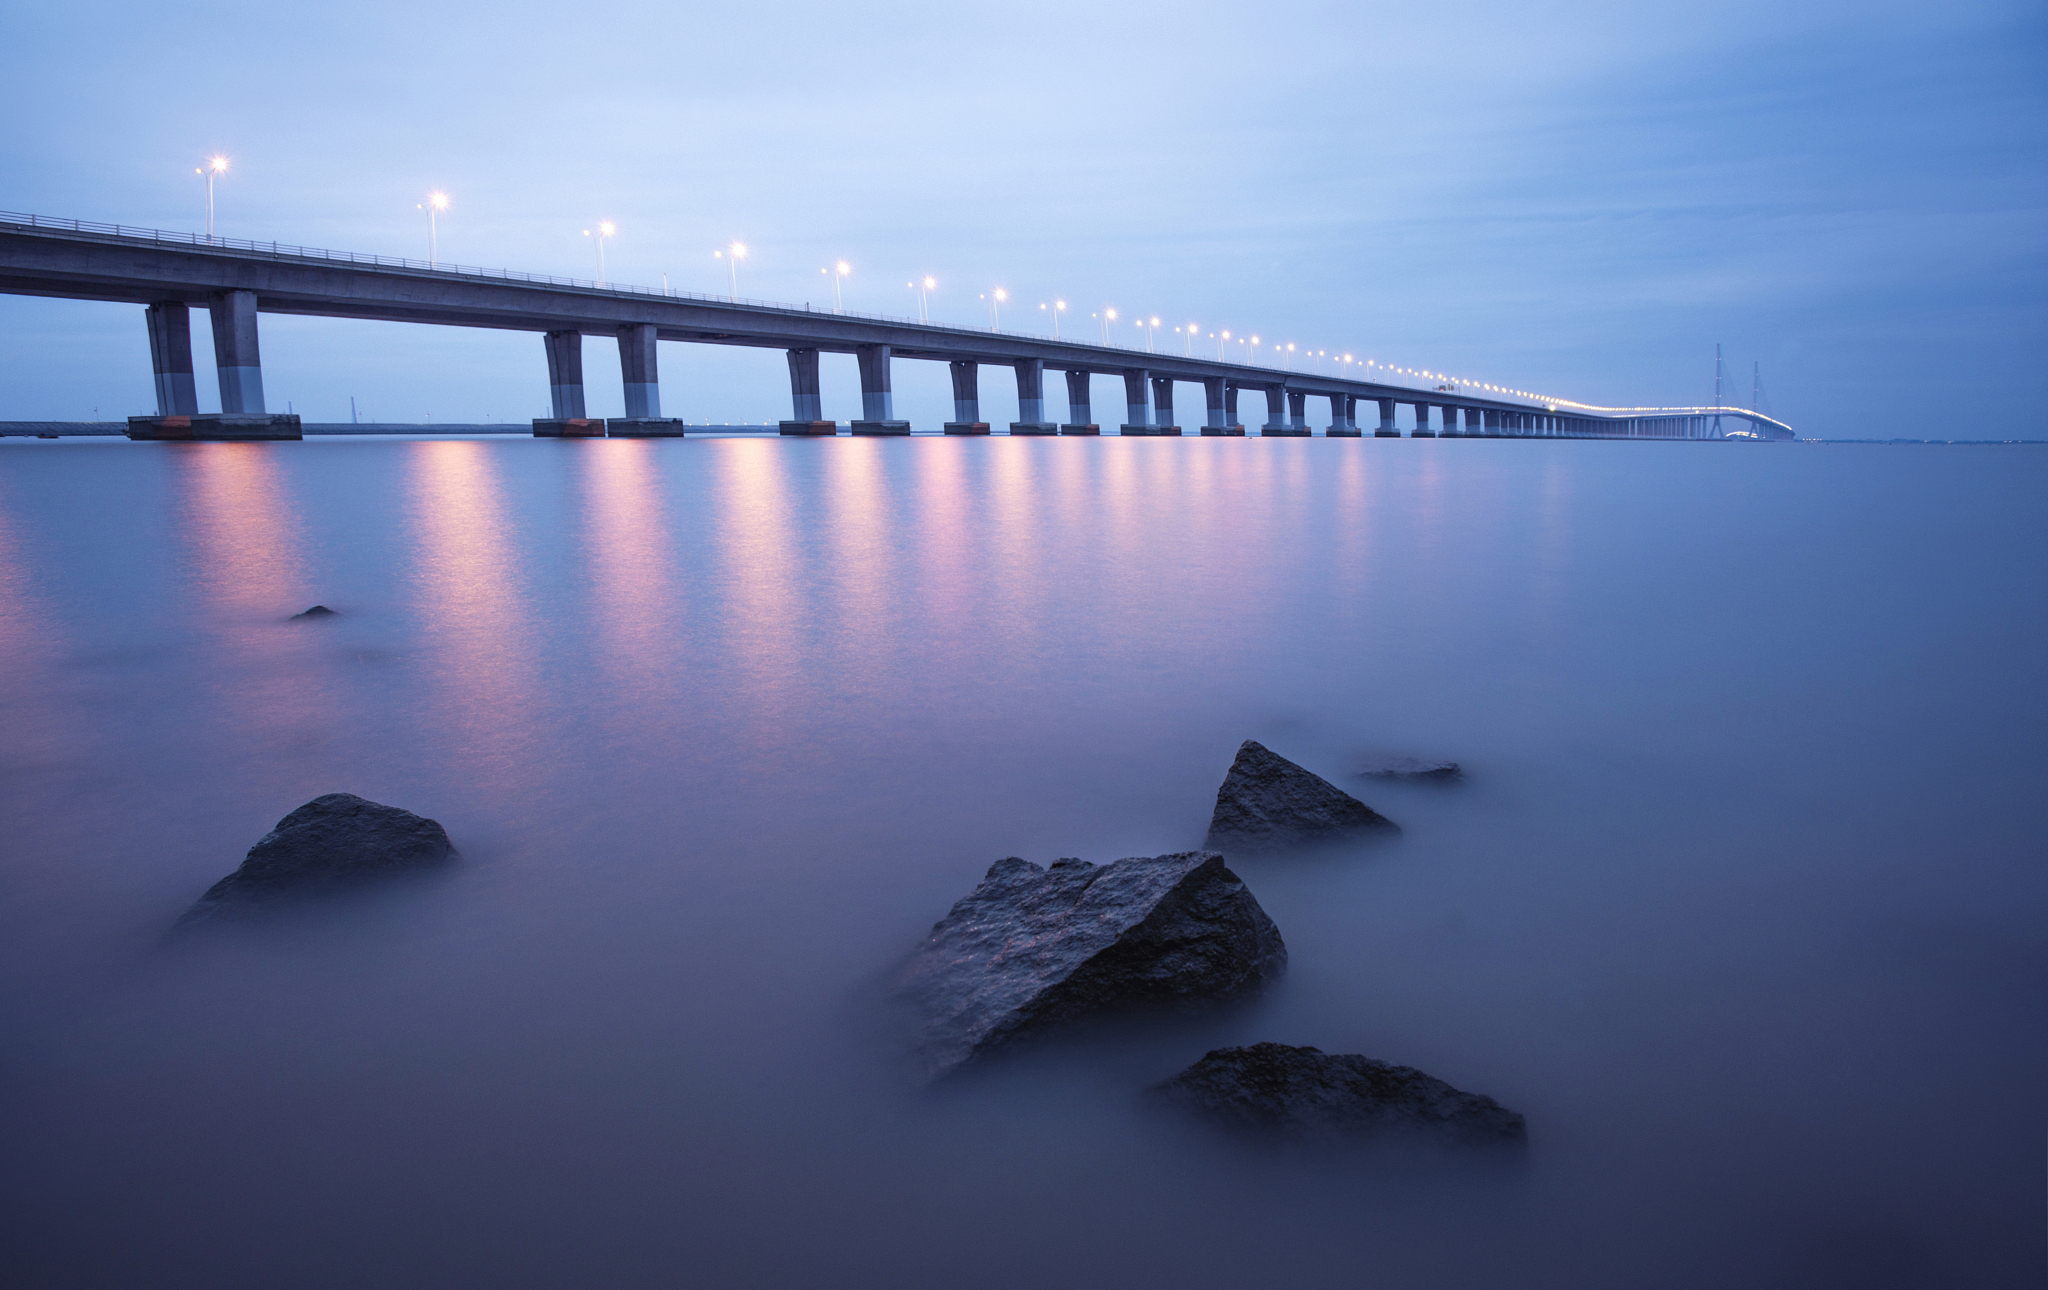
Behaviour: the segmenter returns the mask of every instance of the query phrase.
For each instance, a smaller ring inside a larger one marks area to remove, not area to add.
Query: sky
[[[444,262],[591,277],[590,227],[615,222],[605,268],[612,281],[724,293],[723,244],[744,241],[740,295],[794,303],[830,301],[822,266],[847,260],[846,309],[914,317],[912,278],[933,275],[936,320],[987,325],[986,292],[1008,291],[1003,327],[1045,330],[1038,304],[1066,299],[1065,335],[1100,333],[1102,310],[1162,319],[1159,347],[1185,345],[1169,328],[1188,323],[1608,405],[1686,405],[1711,399],[1717,342],[1744,405],[1759,367],[1771,410],[1804,437],[2048,438],[2048,9],[2007,0],[1498,3],[1041,4],[441,5],[6,4],[0,209],[184,230],[204,224],[203,160],[230,157],[216,200],[222,235],[424,258],[428,192],[450,194],[438,244]],[[319,420],[454,421],[546,416],[546,367],[538,335],[264,315],[261,341],[270,404]],[[154,410],[145,328],[137,306],[0,296],[0,419],[109,419]],[[790,415],[781,353],[663,343],[663,412],[695,421],[766,422]],[[925,429],[951,417],[944,365],[897,362],[897,411]],[[617,362],[595,337],[585,343],[592,416],[623,413]],[[845,420],[859,409],[853,358],[825,356],[825,414]],[[1013,384],[985,371],[983,419],[1015,418]],[[193,328],[203,410],[218,407],[204,324]]]

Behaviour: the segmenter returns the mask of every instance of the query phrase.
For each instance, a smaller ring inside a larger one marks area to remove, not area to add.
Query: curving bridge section
[[[1174,407],[1177,385],[1201,386],[1200,435],[1245,435],[1238,404],[1244,391],[1261,395],[1263,436],[1309,436],[1308,399],[1328,401],[1327,435],[1398,437],[1396,406],[1414,408],[1413,437],[1568,437],[1688,439],[1715,437],[1715,418],[1740,418],[1754,429],[1742,437],[1791,439],[1783,422],[1738,408],[1611,409],[1408,387],[1012,333],[492,270],[0,212],[0,293],[131,303],[145,307],[159,412],[129,420],[135,438],[299,438],[299,419],[266,411],[258,339],[258,314],[279,313],[527,331],[543,337],[553,415],[533,422],[536,435],[678,435],[683,425],[661,415],[657,341],[781,348],[789,360],[791,417],[779,425],[785,435],[834,435],[839,427],[821,416],[819,355],[853,354],[859,365],[863,407],[854,434],[908,434],[910,425],[894,415],[891,375],[895,359],[945,362],[953,377],[954,419],[943,426],[949,434],[988,434],[980,413],[979,378],[983,365],[1011,369],[1021,413],[1010,434],[1095,435],[1105,428],[1091,395],[1093,377],[1121,378],[1123,399],[1110,408],[1123,435],[1185,435]],[[604,421],[585,416],[583,339],[594,335],[617,342],[628,416]],[[222,413],[199,414],[190,342],[191,310],[205,308],[212,328]],[[1065,375],[1065,421],[1055,419],[1044,388],[1048,371]]]

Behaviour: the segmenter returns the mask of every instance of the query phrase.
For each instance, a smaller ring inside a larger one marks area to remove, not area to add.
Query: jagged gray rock
[[[995,863],[973,893],[958,902],[898,971],[891,993],[912,1015],[916,1056],[925,1078],[935,1079],[1051,1025],[1114,1009],[1139,1006],[1185,1008],[1249,996],[1280,976],[1287,953],[1278,931],[1247,888],[1215,852],[1126,858],[1103,866],[1064,858],[1045,869],[1013,856]]]
[[[1356,1055],[1327,1055],[1316,1048],[1264,1043],[1214,1050],[1179,1074],[1150,1090],[1151,1096],[1226,1129],[1250,1135],[1299,1141],[1327,1141],[1390,1134],[1424,1135],[1461,1145],[1525,1143],[1525,1119],[1483,1095],[1463,1092],[1420,1071]]]
[[[452,860],[456,854],[443,827],[433,820],[345,792],[320,796],[292,811],[250,849],[239,869],[214,884],[179,921],[183,925],[252,909],[286,897],[309,894],[400,872],[434,867]]]
[[[1426,759],[1394,754],[1370,754],[1359,758],[1353,765],[1353,773],[1362,778],[1401,779],[1448,783],[1461,781],[1465,778],[1463,769],[1458,762],[1442,759]]]
[[[1219,790],[1205,846],[1216,849],[1258,850],[1335,840],[1348,836],[1399,833],[1399,826],[1327,781],[1253,741],[1245,740]]]

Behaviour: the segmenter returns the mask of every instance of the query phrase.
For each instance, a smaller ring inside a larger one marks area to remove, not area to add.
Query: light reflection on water
[[[9,1279],[67,1285],[1136,1285],[2006,1285],[2037,1275],[2048,885],[2041,866],[2047,474],[2031,454],[1688,445],[993,438],[0,447],[0,796],[10,834],[0,928]],[[864,988],[1000,855],[1102,859],[1195,845],[1230,750],[1253,736],[1333,777],[1367,749],[1459,756],[1475,779],[1453,793],[1351,783],[1408,829],[1400,846],[1352,855],[1233,861],[1289,939],[1290,980],[1254,1014],[1090,1037],[939,1099],[908,1094],[863,1015]],[[1132,1113],[1131,1093],[1217,1044],[1268,1038],[1407,1061],[1528,1113],[1535,1149],[1525,1174],[1470,1177],[1409,1162],[1246,1158]],[[288,808],[343,788],[442,818],[465,857],[447,883],[168,953],[160,931]],[[317,599],[343,618],[287,622]]]

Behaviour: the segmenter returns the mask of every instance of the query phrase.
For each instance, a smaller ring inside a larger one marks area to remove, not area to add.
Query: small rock
[[[1353,765],[1353,774],[1361,778],[1402,779],[1449,783],[1464,781],[1464,772],[1458,762],[1440,759],[1425,759],[1393,754],[1361,756]]]
[[[250,909],[285,898],[329,890],[404,871],[434,867],[452,860],[456,854],[443,827],[432,819],[345,793],[321,795],[291,812],[250,849],[240,868],[212,886],[179,921],[181,925]]]
[[[317,604],[307,610],[291,616],[293,620],[321,618],[335,616],[339,616],[337,611],[323,605]]]
[[[1245,741],[1218,792],[1206,847],[1256,850],[1327,841],[1360,834],[1399,834],[1398,826],[1326,780],[1254,742]]]
[[[897,974],[892,993],[916,1018],[915,1050],[925,1078],[935,1079],[1034,1032],[1091,1014],[1135,1006],[1192,1007],[1249,996],[1283,974],[1287,953],[1277,929],[1247,888],[1215,852],[1191,852],[1094,864],[1062,858],[1046,869],[1014,857],[995,863],[977,888],[953,907]]]
[[[1265,1043],[1214,1050],[1179,1074],[1150,1090],[1150,1095],[1234,1132],[1301,1141],[1332,1141],[1388,1134],[1418,1134],[1461,1145],[1526,1142],[1525,1119],[1483,1095],[1463,1092],[1420,1071],[1356,1055],[1331,1055],[1314,1048]]]

